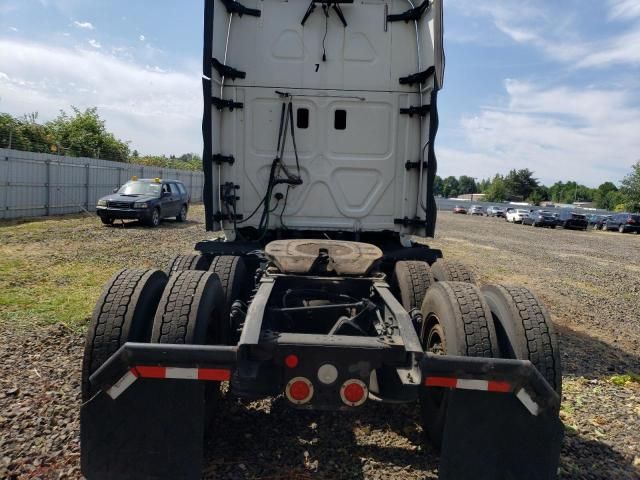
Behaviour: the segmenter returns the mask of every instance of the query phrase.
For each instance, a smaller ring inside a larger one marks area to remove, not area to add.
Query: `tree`
[[[474,178],[464,175],[459,177],[458,182],[458,195],[469,194],[473,194],[477,192],[477,187]]]
[[[640,212],[640,161],[639,161],[632,166],[632,172],[625,177],[621,183],[621,191],[624,197],[624,203],[627,210],[634,212]]]
[[[504,180],[509,194],[509,196],[524,199],[528,198],[539,185],[538,179],[533,178],[533,172],[527,169],[522,169],[520,170],[511,170]]]
[[[484,192],[486,196],[486,200],[492,202],[502,202],[508,199],[509,195],[506,184],[504,179],[501,175],[497,174],[491,182]]]
[[[69,115],[62,110],[59,116],[47,124],[51,129],[57,143],[61,148],[63,153],[68,155],[98,158],[123,162],[127,161],[129,156],[129,143],[116,139],[114,135],[106,130],[105,123],[98,114],[96,107],[88,108],[83,112],[72,106],[73,114]]]
[[[535,205],[539,205],[543,201],[549,200],[549,190],[545,185],[541,185],[536,188],[533,191],[530,195],[527,200],[531,203]]]
[[[433,185],[433,190],[434,196],[442,196],[443,194],[443,181],[441,177],[437,175],[436,174]]]
[[[459,184],[457,179],[453,176],[449,176],[443,180],[443,184],[442,191],[443,196],[447,198],[453,197],[457,197],[459,194]]]
[[[616,185],[611,182],[605,182],[598,187],[593,193],[593,199],[597,208],[608,210],[613,210],[619,203],[623,202],[623,200]]]

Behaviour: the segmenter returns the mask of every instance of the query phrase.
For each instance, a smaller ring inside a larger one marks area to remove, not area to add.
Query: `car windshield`
[[[161,190],[161,184],[157,183],[143,182],[136,181],[132,181],[127,183],[120,188],[117,193],[123,195],[133,195],[131,196],[149,195],[159,197]]]
[[[529,210],[519,209],[518,208],[517,213],[525,214],[529,214]]]

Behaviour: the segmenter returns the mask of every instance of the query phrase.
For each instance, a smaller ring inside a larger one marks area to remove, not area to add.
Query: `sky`
[[[499,0],[484,2],[473,0],[444,0],[447,65],[444,88],[439,97],[440,129],[436,145],[440,175],[485,178],[514,169],[529,168],[544,183],[573,180],[595,187],[606,180],[618,183],[640,158],[640,0]],[[41,122],[56,117],[61,108],[97,106],[109,129],[144,154],[180,154],[202,150],[201,130],[202,100],[201,94],[202,0],[0,0],[0,111],[18,115],[38,111]]]

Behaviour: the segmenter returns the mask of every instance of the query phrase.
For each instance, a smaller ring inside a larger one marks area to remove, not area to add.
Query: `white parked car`
[[[523,219],[529,215],[529,210],[519,209],[507,209],[506,217],[505,218],[507,222],[516,223],[522,223]]]
[[[473,215],[471,216],[476,215],[483,216],[485,213],[485,211],[483,207],[478,205],[472,205],[469,211],[468,210],[468,214]]]

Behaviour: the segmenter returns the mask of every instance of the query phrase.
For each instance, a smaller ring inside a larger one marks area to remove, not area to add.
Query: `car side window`
[[[186,189],[183,184],[179,183],[176,184],[176,185],[179,191],[183,196],[186,195]]]
[[[163,184],[162,190],[163,194],[166,193],[172,193],[172,190],[169,184]]]

